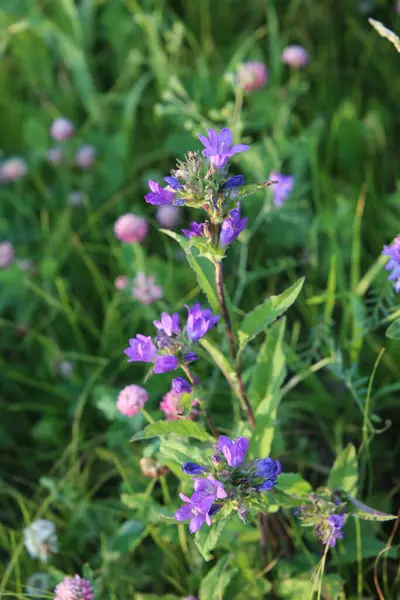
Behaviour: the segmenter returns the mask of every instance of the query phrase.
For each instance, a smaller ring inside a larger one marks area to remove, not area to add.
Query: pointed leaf
[[[224,555],[217,563],[207,574],[203,579],[200,585],[199,594],[200,600],[221,600],[223,597],[224,591],[238,570],[237,566],[229,566],[229,562],[232,560],[230,555]]]
[[[351,496],[347,493],[343,492],[339,492],[339,496],[348,503],[345,511],[351,513],[355,517],[366,520],[380,521],[384,521],[396,519],[396,515],[385,513],[372,508],[360,502]]]
[[[390,325],[386,332],[386,336],[390,338],[391,339],[399,340],[400,338],[400,318],[398,318]]]
[[[241,400],[241,396],[236,373],[229,361],[225,356],[208,338],[203,338],[200,340],[200,344],[208,353],[222,372],[229,384],[233,392],[239,400]]]
[[[144,429],[133,436],[131,442],[154,437],[158,437],[170,435],[183,438],[194,438],[203,441],[213,442],[214,438],[198,423],[190,420],[178,420],[174,421],[161,421],[149,424]]]
[[[333,490],[343,490],[352,494],[356,492],[358,479],[358,466],[355,447],[351,443],[337,456],[327,481],[327,487]]]
[[[237,189],[235,189],[235,200],[244,198],[268,187],[274,183],[266,180],[265,182],[254,184],[244,185]]]
[[[231,506],[226,506],[216,515],[216,521],[210,528],[205,525],[196,533],[194,538],[195,544],[201,554],[206,561],[211,560],[212,556],[211,552],[213,551],[223,530],[229,519],[232,511]]]

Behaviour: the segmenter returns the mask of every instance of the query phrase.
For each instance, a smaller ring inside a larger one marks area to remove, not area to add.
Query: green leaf
[[[398,318],[390,325],[386,332],[386,336],[390,338],[391,339],[399,340],[400,338],[400,318]]]
[[[281,473],[278,477],[277,488],[287,494],[299,497],[300,496],[307,496],[313,491],[311,484],[304,479],[300,474],[296,473]]]
[[[386,521],[396,519],[396,515],[385,513],[372,508],[360,502],[354,498],[350,494],[343,492],[339,492],[340,498],[348,503],[346,511],[351,513],[354,517],[359,518],[364,520],[381,521]]]
[[[277,411],[281,398],[280,388],[285,377],[286,372],[283,342],[286,320],[283,319],[273,325],[269,331],[266,339],[260,350],[253,373],[249,390],[249,398],[256,415],[256,426],[250,442],[250,456],[255,457],[269,456],[274,435]]]
[[[294,303],[302,288],[305,278],[301,278],[293,285],[278,296],[271,296],[263,303],[258,306],[251,312],[247,314],[243,321],[238,334],[239,338],[239,352],[242,352],[246,345],[257,335],[261,332],[266,330],[269,325],[286,312],[290,306]]]
[[[198,250],[191,248],[188,240],[184,237],[170,230],[161,229],[160,231],[164,233],[176,241],[184,251],[188,262],[193,271],[195,272],[198,283],[201,289],[206,296],[208,301],[214,312],[219,313],[219,302],[215,287],[215,278],[214,267],[211,262],[207,259],[200,257]]]
[[[211,560],[212,556],[211,552],[213,551],[224,528],[229,520],[232,509],[230,506],[225,506],[217,515],[217,520],[210,528],[203,526],[195,535],[194,541],[196,546],[203,557],[207,561]]]
[[[167,438],[162,438],[159,453],[159,459],[161,463],[170,462],[176,463],[180,467],[185,462],[191,461],[201,465],[205,465],[205,460],[207,457],[206,453],[201,451],[200,449],[192,445],[187,445],[175,438],[171,437],[165,437]],[[182,473],[183,478],[187,479],[187,475]]]
[[[267,187],[272,184],[268,181],[265,181],[265,182],[240,186],[239,190],[235,190],[236,194],[235,195],[235,200],[244,198],[266,188]]]
[[[127,554],[137,548],[147,534],[147,532],[144,524],[140,521],[129,520],[122,524],[113,538],[112,538],[108,552],[122,554]]]
[[[327,483],[327,487],[333,490],[343,490],[349,493],[353,494],[357,491],[358,473],[358,466],[355,447],[350,443],[337,457],[329,475]]]
[[[236,566],[233,567],[229,565],[230,561],[232,560],[230,555],[226,555],[221,558],[213,568],[209,571],[200,584],[199,595],[200,600],[221,600],[223,597],[224,591],[238,570]]]
[[[144,430],[140,431],[132,437],[131,442],[154,437],[160,437],[170,435],[174,435],[182,438],[194,438],[203,441],[213,442],[214,438],[198,423],[188,420],[178,420],[174,421],[160,421],[147,425]]]
[[[228,382],[232,390],[235,395],[240,401],[242,400],[239,387],[236,373],[233,368],[229,361],[225,356],[208,338],[203,338],[200,340],[200,344],[212,358],[223,374]]]

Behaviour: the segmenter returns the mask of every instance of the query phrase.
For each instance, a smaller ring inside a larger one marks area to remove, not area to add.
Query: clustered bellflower
[[[190,520],[189,532],[194,533],[205,523],[211,526],[211,517],[219,511],[225,504],[229,504],[237,510],[239,518],[244,520],[253,499],[260,493],[269,491],[276,485],[278,476],[281,471],[281,464],[269,457],[249,461],[245,460],[249,444],[249,439],[242,437],[232,440],[226,436],[220,436],[217,443],[214,447],[209,467],[192,462],[187,462],[182,465],[182,471],[193,478],[194,484],[194,493],[190,498],[180,494],[185,503],[175,514],[174,518],[179,521]]]
[[[309,495],[309,500],[307,504],[299,508],[296,513],[299,518],[302,525],[306,527],[312,527],[315,535],[323,544],[331,547],[335,547],[337,540],[343,538],[343,528],[345,520],[345,514],[344,512],[345,504],[332,497],[330,491],[321,490],[319,495],[313,493]]]
[[[392,244],[388,246],[384,246],[382,253],[384,256],[388,256],[390,260],[386,263],[385,269],[393,272],[389,275],[388,279],[395,282],[395,288],[396,292],[400,293],[400,236],[397,236],[394,240]]]

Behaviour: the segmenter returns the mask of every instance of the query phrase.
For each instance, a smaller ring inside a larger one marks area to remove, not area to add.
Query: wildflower
[[[227,497],[227,493],[225,492],[223,484],[211,475],[207,478],[194,479],[194,486],[195,492],[192,497],[192,500],[196,502],[197,501],[206,497],[213,496],[213,502],[217,499],[223,499]]]
[[[277,477],[281,472],[282,468],[280,462],[267,457],[268,458],[256,460],[255,476],[265,478],[265,481],[260,484],[255,487],[259,492],[268,491],[276,485],[277,481]]]
[[[93,587],[89,581],[80,577],[79,575],[76,575],[72,578],[67,576],[61,583],[56,586],[55,591],[55,596],[54,600],[93,600],[94,596]]]
[[[336,541],[339,539],[343,539],[344,533],[343,535],[342,529],[344,525],[344,518],[345,518],[343,514],[335,514],[330,516],[326,519],[326,523],[327,527],[323,528],[324,533],[321,538],[322,544],[329,544],[329,546],[334,547],[336,546]]]
[[[247,217],[241,219],[240,210],[239,204],[236,209],[234,209],[229,212],[229,216],[222,224],[219,242],[222,247],[229,245],[234,239],[236,239],[246,226],[248,219]]]
[[[167,420],[177,420],[182,413],[180,406],[182,395],[172,390],[165,394],[160,404],[160,408],[166,416]]]
[[[216,169],[221,169],[228,163],[229,159],[235,154],[249,150],[249,146],[243,144],[239,144],[232,146],[232,133],[229,128],[223,128],[219,134],[208,128],[208,138],[202,135],[198,136],[204,147],[202,154],[208,158],[212,166]]]
[[[31,596],[38,596],[42,598],[49,589],[50,585],[50,576],[46,573],[37,572],[32,575],[27,579],[26,584],[26,593]]]
[[[220,315],[212,315],[211,310],[207,309],[201,309],[200,304],[196,304],[191,308],[187,306],[188,316],[186,327],[186,335],[189,341],[196,342],[209,332],[208,331],[218,322]]]
[[[183,229],[181,230],[185,236],[186,238],[190,239],[193,237],[203,237],[204,235],[204,223],[201,223],[193,222],[191,223],[190,224],[189,229]]]
[[[148,230],[148,226],[146,220],[143,218],[130,213],[126,213],[117,219],[114,225],[114,232],[117,238],[122,242],[131,243],[142,242],[146,237]]]
[[[68,194],[67,199],[67,204],[72,207],[76,207],[84,205],[83,204],[84,199],[84,195],[82,192],[78,191],[72,191]]]
[[[156,374],[160,374],[174,370],[178,367],[179,363],[178,358],[174,356],[170,355],[162,355],[156,357],[155,365],[153,371]]]
[[[94,147],[90,145],[85,144],[78,148],[75,158],[75,162],[79,167],[84,169],[89,168],[94,164],[96,157],[96,151]]]
[[[264,87],[268,79],[268,72],[265,64],[259,61],[250,61],[242,64],[237,74],[237,80],[240,87],[250,93],[254,92]]]
[[[117,277],[114,282],[115,288],[118,290],[123,290],[127,288],[129,284],[129,280],[130,281],[128,277],[123,275],[121,275]]]
[[[47,561],[49,555],[58,552],[58,545],[55,524],[49,520],[41,519],[37,519],[23,530],[24,542],[25,547],[32,558],[38,558],[43,562]]]
[[[299,45],[288,45],[284,50],[281,57],[282,62],[283,62],[292,68],[303,68],[308,62],[309,58],[309,54],[307,50],[303,46]]]
[[[289,175],[287,176],[275,171],[270,172],[269,180],[278,182],[272,186],[273,199],[275,206],[279,207],[286,201],[290,194],[293,188],[294,182],[294,177]]]
[[[25,176],[28,170],[26,162],[22,158],[16,157],[8,159],[1,165],[0,170],[0,181],[9,182],[15,181]]]
[[[117,409],[124,415],[131,417],[139,412],[143,408],[147,401],[149,396],[147,390],[137,385],[134,384],[127,386],[119,393],[117,401]]]
[[[180,321],[178,313],[173,313],[172,316],[167,313],[163,312],[159,321],[157,320],[153,321],[153,323],[157,329],[163,332],[170,337],[176,335],[180,332]]]
[[[185,462],[182,466],[182,470],[185,474],[190,475],[195,475],[202,474],[206,472],[207,472],[207,468],[204,467],[192,462]]]
[[[181,219],[180,211],[179,207],[169,204],[167,205],[162,205],[157,208],[156,214],[156,218],[159,224],[163,227],[167,229],[172,229],[180,223]]]
[[[391,281],[395,281],[395,287],[396,291],[400,293],[400,236],[397,236],[394,240],[390,246],[384,246],[382,253],[384,256],[388,256],[390,260],[386,263],[385,269],[392,272],[388,278]]]
[[[189,529],[191,533],[194,533],[201,528],[205,521],[209,527],[211,525],[211,519],[208,511],[209,511],[213,502],[212,496],[205,497],[196,502],[181,493],[180,494],[181,499],[186,503],[175,513],[174,518],[179,521],[183,521],[190,520]]]
[[[237,175],[231,177],[223,184],[222,189],[230,189],[244,185],[244,179],[243,175]]]
[[[71,361],[63,359],[59,361],[58,365],[58,369],[60,373],[63,377],[68,379],[71,375],[73,371],[73,364]]]
[[[240,466],[243,461],[248,448],[249,443],[248,439],[244,437],[240,437],[235,440],[231,440],[225,436],[219,436],[218,441],[218,448],[224,455],[228,465],[235,468]]]
[[[11,265],[14,259],[14,255],[15,255],[14,249],[11,243],[7,241],[5,242],[0,243],[0,269],[2,268],[6,268]]]
[[[50,130],[50,134],[53,139],[60,142],[66,141],[68,139],[73,135],[74,131],[74,127],[73,123],[69,120],[65,118],[56,118],[52,123]]]
[[[151,192],[144,196],[147,203],[158,206],[163,205],[172,204],[175,199],[174,193],[170,191],[165,188],[163,188],[157,183],[151,180],[148,181]]]
[[[193,352],[189,352],[185,354],[184,354],[183,358],[184,362],[188,364],[192,362],[197,361],[199,358],[197,354]]]
[[[147,305],[152,303],[160,299],[163,295],[163,288],[155,283],[155,277],[151,275],[147,276],[143,273],[138,273],[135,279],[132,291],[132,295],[142,304]]]
[[[192,393],[192,386],[185,378],[181,377],[177,377],[172,380],[172,388],[175,392],[180,394],[185,393]]]
[[[140,468],[143,475],[151,479],[160,477],[161,476],[167,474],[169,470],[168,467],[161,466],[159,462],[151,458],[147,457],[142,457],[139,462]]]
[[[124,352],[129,358],[128,362],[147,362],[151,363],[156,359],[157,351],[155,346],[152,341],[151,336],[147,337],[140,334],[137,334],[136,338],[129,339],[130,347],[124,350]]]
[[[53,147],[55,148],[52,148],[48,149],[47,154],[46,154],[48,162],[54,165],[58,165],[62,163],[63,159],[63,150],[60,148]]]
[[[176,191],[183,189],[183,186],[176,177],[168,176],[167,176],[162,179],[168,184],[168,186],[171,188]]]

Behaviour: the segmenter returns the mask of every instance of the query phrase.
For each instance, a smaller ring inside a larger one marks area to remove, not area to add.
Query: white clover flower
[[[26,587],[26,593],[31,596],[36,596],[43,597],[43,593],[49,591],[50,587],[50,576],[46,573],[37,572],[32,575],[27,579],[25,587]]]
[[[46,562],[50,554],[56,553],[58,550],[58,544],[55,524],[49,520],[39,519],[34,521],[27,527],[23,530],[24,540],[24,544],[28,552],[32,558],[39,558],[41,561]]]

